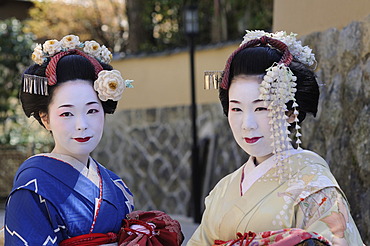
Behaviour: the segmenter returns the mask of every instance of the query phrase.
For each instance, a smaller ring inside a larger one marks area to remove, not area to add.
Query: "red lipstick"
[[[89,141],[91,137],[87,137],[83,138],[73,138],[78,142],[85,142]]]
[[[255,137],[251,138],[244,138],[246,142],[246,143],[251,144],[252,144],[258,141],[261,137]]]

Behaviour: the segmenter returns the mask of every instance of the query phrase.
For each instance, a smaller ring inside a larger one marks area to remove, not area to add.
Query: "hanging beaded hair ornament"
[[[97,91],[99,99],[102,101],[112,100],[117,101],[122,98],[122,94],[125,88],[133,88],[131,84],[134,80],[124,80],[118,70],[104,70],[99,61],[108,65],[112,59],[112,55],[108,48],[99,44],[95,41],[90,41],[80,42],[78,36],[72,35],[67,35],[61,40],[47,40],[43,45],[37,44],[32,55],[32,60],[39,65],[47,64],[45,72],[46,77],[27,74],[23,74],[23,92],[33,94],[48,96],[48,86],[52,86],[57,83],[56,70],[58,61],[64,56],[74,54],[87,58],[94,67],[95,73],[94,89]]]
[[[312,66],[316,61],[311,49],[307,46],[302,46],[301,41],[296,40],[296,34],[292,33],[288,35],[284,32],[269,33],[262,31],[245,31],[247,32],[240,46],[232,53],[228,59],[223,72],[219,71],[205,71],[205,89],[211,88],[211,82],[213,82],[213,87],[217,89],[219,82],[221,88],[227,90],[230,85],[229,77],[230,71],[230,66],[233,59],[237,53],[246,48],[261,46],[267,46],[279,50],[283,54],[281,60],[277,63],[272,64],[272,66],[266,69],[266,73],[263,77],[260,87],[260,99],[264,100],[266,104],[269,103],[267,107],[270,111],[268,115],[271,119],[269,120],[272,142],[273,153],[278,162],[277,174],[278,174],[280,181],[286,173],[284,171],[284,163],[286,159],[282,152],[291,148],[288,126],[291,126],[287,121],[288,117],[286,114],[288,110],[286,103],[293,100],[293,106],[292,104],[296,133],[295,135],[296,139],[297,149],[300,149],[301,140],[300,139],[301,135],[298,117],[299,112],[297,109],[298,105],[295,98],[296,86],[296,78],[289,67],[293,58],[308,66]]]

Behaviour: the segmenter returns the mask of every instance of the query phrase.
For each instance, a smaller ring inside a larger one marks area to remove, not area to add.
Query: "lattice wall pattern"
[[[130,110],[118,112],[112,116],[107,116],[104,134],[102,141],[92,156],[105,166],[119,175],[129,187],[134,194],[135,204],[136,209],[146,210],[159,209],[171,214],[190,215],[191,189],[191,152],[192,142],[190,112],[190,108],[186,106],[163,108],[143,110]],[[200,164],[206,171],[202,190],[205,197],[211,188],[226,174],[231,172],[245,162],[246,157],[234,141],[225,116],[223,117],[221,107],[217,105],[202,105],[197,108],[198,115],[197,119],[200,150],[205,150]]]

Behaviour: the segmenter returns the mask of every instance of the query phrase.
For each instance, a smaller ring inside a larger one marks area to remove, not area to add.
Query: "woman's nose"
[[[246,114],[243,116],[243,120],[242,125],[243,130],[252,130],[257,128],[258,126],[258,125],[254,116],[252,115],[254,114]]]
[[[81,116],[82,117],[78,117],[76,124],[76,129],[79,130],[86,130],[88,126],[87,119],[85,117]]]

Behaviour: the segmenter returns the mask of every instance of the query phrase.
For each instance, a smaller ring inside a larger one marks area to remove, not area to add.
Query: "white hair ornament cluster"
[[[112,54],[106,46],[100,44],[93,40],[90,41],[80,42],[79,37],[75,35],[67,35],[59,41],[54,39],[46,41],[43,45],[37,44],[32,54],[32,60],[39,65],[47,63],[46,72],[46,77],[42,77],[34,75],[24,74],[23,85],[23,92],[47,96],[48,92],[47,87],[55,85],[57,81],[56,74],[56,70],[57,64],[60,58],[66,55],[75,54],[83,56],[89,60],[94,67],[96,79],[94,82],[94,88],[97,92],[100,100],[105,101],[110,100],[117,101],[122,98],[122,94],[125,88],[133,88],[132,84],[133,80],[126,80],[122,78],[121,73],[117,70],[104,70],[98,62],[109,64],[112,59]]]
[[[300,138],[301,134],[299,131],[300,127],[298,124],[298,115],[299,113],[297,109],[298,105],[295,98],[296,86],[295,82],[297,79],[289,68],[283,64],[278,64],[276,63],[267,69],[260,86],[260,99],[266,103],[270,102],[268,108],[270,111],[269,116],[271,119],[269,122],[271,129],[273,140],[272,146],[275,155],[276,154],[284,150],[289,149],[291,139],[287,136],[290,134],[289,130],[285,130],[291,125],[287,121],[288,117],[286,114],[287,110],[286,102],[293,101],[292,105],[294,117],[296,133],[296,143],[299,150],[301,142]]]
[[[288,48],[293,57],[302,63],[308,66],[312,66],[316,63],[315,56],[312,52],[312,49],[307,46],[302,46],[301,40],[296,40],[297,34],[293,33],[288,34],[284,31],[274,32],[276,33],[271,33],[259,30],[252,31],[246,30],[246,34],[244,35],[243,40],[240,45],[241,46],[246,43],[252,40],[262,38],[263,36],[272,38],[280,41],[285,44]]]
[[[112,61],[112,54],[106,46],[104,45],[101,46],[100,44],[93,40],[90,41],[80,42],[79,37],[75,35],[67,35],[59,41],[55,39],[45,41],[43,45],[37,44],[32,55],[32,60],[36,63],[40,65],[47,61],[47,57],[51,57],[60,52],[65,51],[72,49],[78,49],[91,56],[103,63],[108,64]]]

